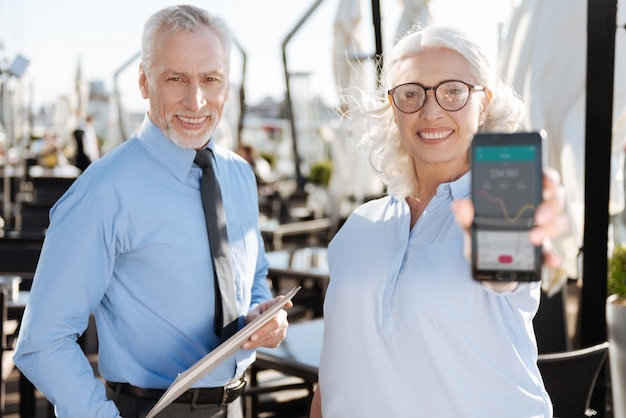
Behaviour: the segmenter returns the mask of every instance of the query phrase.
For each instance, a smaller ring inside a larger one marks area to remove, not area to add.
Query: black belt
[[[242,377],[237,383],[232,386],[226,387],[202,388],[193,388],[186,391],[172,402],[176,403],[210,404],[221,405],[226,405],[237,399],[243,393],[246,383]],[[146,400],[158,401],[165,392],[163,389],[146,389],[134,386],[127,383],[119,383],[106,381],[106,385],[112,390],[124,395]]]

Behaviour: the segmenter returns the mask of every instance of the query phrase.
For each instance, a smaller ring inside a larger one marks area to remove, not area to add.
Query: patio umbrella
[[[515,11],[499,54],[500,70],[504,77],[521,95],[527,106],[527,119],[525,128],[529,130],[545,130],[548,135],[547,147],[548,165],[559,171],[567,194],[567,212],[570,225],[568,235],[553,242],[565,259],[564,267],[568,278],[579,278],[578,255],[583,241],[585,165],[586,44],[587,38],[587,0],[570,0],[565,8],[561,0],[523,0]],[[612,150],[612,181],[610,210],[613,215],[624,210],[623,179],[622,174],[624,137],[614,135]],[[626,104],[626,79],[616,76],[613,121],[617,121]],[[624,46],[620,47],[619,40],[616,49],[615,74],[624,74],[625,65]],[[548,292],[554,292],[562,286],[563,281],[552,284]]]
[[[363,64],[369,60],[368,54],[364,50],[361,4],[361,0],[340,0],[334,24],[332,67],[342,105],[348,105],[345,101],[347,96],[354,96],[360,89],[365,88]]]
[[[358,96],[362,90],[368,90],[375,87],[375,71],[371,55],[364,51],[362,17],[360,0],[340,0],[334,24],[334,37],[332,66],[340,102],[340,112],[349,112],[352,106],[351,101]],[[331,149],[333,160],[334,173],[329,187],[333,202],[342,217],[350,212],[353,204],[358,204],[364,201],[366,197],[382,192],[382,186],[364,156],[355,151],[354,144],[364,132],[364,127],[357,126],[342,118],[330,136]]]
[[[415,25],[424,26],[428,23],[431,17],[429,6],[430,0],[399,0],[402,5],[403,12],[402,10],[397,28],[397,36],[403,35],[405,33]]]

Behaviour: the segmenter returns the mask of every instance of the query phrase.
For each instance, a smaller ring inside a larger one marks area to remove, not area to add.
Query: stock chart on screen
[[[480,269],[507,270],[533,270],[535,263],[535,250],[528,238],[528,229],[534,224],[534,214],[537,202],[538,183],[536,168],[536,147],[531,145],[478,146],[475,150],[472,172],[474,184],[473,197],[476,213],[476,241],[478,245],[478,261]]]

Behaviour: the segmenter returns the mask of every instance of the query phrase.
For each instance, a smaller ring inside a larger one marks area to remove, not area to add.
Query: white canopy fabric
[[[526,130],[545,130],[548,135],[548,165],[560,171],[567,194],[567,207],[570,224],[569,234],[553,243],[565,258],[564,268],[569,278],[579,278],[578,253],[582,246],[584,214],[584,179],[585,121],[587,0],[569,0],[566,8],[561,0],[523,0],[514,12],[508,31],[499,52],[500,70],[506,81],[510,83],[522,97],[527,106],[527,117]],[[612,150],[612,177],[610,207],[611,215],[624,211],[624,190],[622,169],[624,162],[623,150],[626,133],[623,128],[620,133],[614,130]],[[626,70],[624,33],[618,33],[616,52],[614,111],[614,128],[626,109],[626,80],[623,76]],[[557,290],[562,283],[550,283],[550,290]]]
[[[402,12],[400,15],[400,19],[397,28],[397,36],[401,36],[415,25],[424,26],[430,21],[430,10],[429,6],[430,0],[399,0],[402,5]]]
[[[367,62],[370,59],[364,49],[361,3],[361,0],[340,0],[334,24],[333,53],[332,66],[333,64],[333,72],[342,103],[344,103],[344,96],[349,95],[354,96],[360,88],[365,88],[364,81],[365,74],[361,65],[363,61]]]
[[[375,78],[371,56],[364,49],[361,0],[340,0],[334,24],[333,70],[341,103],[341,111],[348,111],[352,101],[360,95],[361,91],[374,89]],[[345,216],[353,210],[355,205],[362,203],[367,197],[382,192],[382,186],[366,158],[355,150],[355,142],[359,140],[364,132],[358,127],[351,125],[350,121],[341,119],[331,132],[327,132],[327,138],[330,142],[334,168],[330,186],[331,202],[336,208],[332,211],[339,216]]]

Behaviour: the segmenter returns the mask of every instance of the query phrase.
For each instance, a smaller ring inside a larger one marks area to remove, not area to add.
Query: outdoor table
[[[298,377],[309,383],[313,383],[317,382],[318,376],[318,369],[322,345],[323,329],[323,319],[320,318],[293,324],[289,326],[286,337],[278,348],[266,348],[262,347],[257,350],[257,358],[255,366],[261,369],[271,369],[279,371],[287,375]]]
[[[313,311],[313,316],[318,317],[322,315],[323,299],[330,280],[327,262],[327,249],[323,247],[307,247],[295,249],[272,251],[267,253],[269,264],[268,277],[276,294],[281,293],[292,287],[294,283],[303,288],[294,299],[294,305],[309,306]],[[290,281],[285,285],[283,281]]]
[[[311,279],[324,285],[327,286],[330,279],[328,271],[328,267],[326,259],[327,253],[327,249],[323,247],[307,247],[296,249],[272,251],[266,254],[269,261],[269,268],[268,275],[271,279],[274,277],[282,277],[303,280]]]
[[[333,225],[331,218],[318,218],[320,219],[305,220],[280,224],[275,221],[268,221],[262,224],[261,229],[262,234],[267,237],[272,249],[280,251],[283,247],[283,238],[288,237],[296,237],[307,238],[311,241],[315,241],[315,235],[329,231]]]
[[[277,393],[283,391],[307,389],[306,399],[298,398],[308,409],[313,395],[314,386],[318,379],[318,370],[322,344],[323,328],[323,319],[315,319],[307,321],[295,323],[289,326],[287,336],[278,348],[257,348],[257,359],[251,368],[250,387],[247,393],[252,399],[252,412],[255,417],[259,407],[259,395],[265,393]],[[293,380],[288,379],[282,382],[274,380],[267,385],[259,384],[258,373],[265,370],[275,370],[289,377],[296,377],[302,380],[302,383],[293,383]]]
[[[14,301],[12,300],[7,300],[7,311],[8,315],[7,317],[10,321],[11,319],[21,321],[23,314],[29,299],[30,291],[26,290],[20,290],[19,293],[18,299]]]

